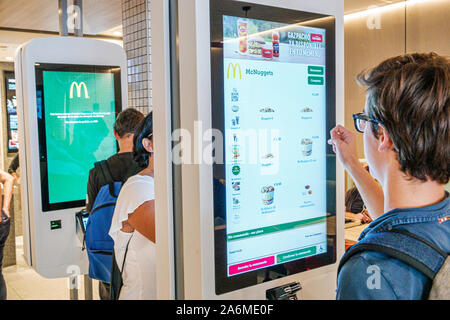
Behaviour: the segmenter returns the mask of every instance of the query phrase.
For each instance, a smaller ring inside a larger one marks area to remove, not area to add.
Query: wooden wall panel
[[[403,6],[395,6],[388,9],[381,9],[376,11],[375,17],[373,13],[360,13],[346,16],[345,21],[345,123],[345,127],[354,130],[352,114],[360,112],[364,109],[365,103],[365,94],[363,89],[359,87],[355,80],[358,73],[364,70],[375,66],[384,59],[404,53],[405,47],[405,30],[404,26],[405,18],[405,11]],[[358,148],[358,157],[364,158],[362,134],[358,134],[357,138]],[[371,30],[367,25],[371,26],[378,25]]]
[[[407,52],[428,52],[433,51],[439,54],[450,56],[450,0],[428,0],[426,1],[408,1],[406,19]]]

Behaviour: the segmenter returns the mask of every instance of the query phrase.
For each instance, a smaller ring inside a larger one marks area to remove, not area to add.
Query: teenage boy
[[[331,131],[330,143],[346,170],[352,177],[374,221],[361,234],[360,241],[379,233],[394,233],[401,239],[406,239],[402,235],[416,235],[446,253],[450,252],[450,197],[443,187],[448,183],[450,174],[450,63],[448,59],[433,53],[421,54],[408,54],[385,60],[372,70],[360,74],[356,80],[368,90],[364,112],[354,115],[356,131],[363,133],[365,155],[370,167],[371,175],[361,166],[357,158],[355,137],[354,133],[339,125]],[[337,287],[337,299],[426,299],[431,285],[430,278],[401,259],[375,250],[364,250],[357,253],[344,263],[339,272]],[[407,246],[410,241],[388,243],[393,249]],[[381,187],[374,179],[380,181]]]
[[[134,133],[140,122],[144,119],[144,115],[136,109],[128,108],[120,113],[117,118],[114,125],[114,134],[119,146],[119,152],[107,159],[107,165],[114,181],[126,181],[129,177],[134,175],[142,170],[133,159],[133,141]],[[95,166],[89,173],[88,188],[88,201],[86,207],[87,211],[91,211],[98,193],[105,184],[104,177],[99,167]],[[110,300],[109,283],[99,282],[99,295],[102,300]]]

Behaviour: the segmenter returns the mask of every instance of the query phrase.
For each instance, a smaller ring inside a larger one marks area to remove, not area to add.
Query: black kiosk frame
[[[324,133],[327,137],[331,129],[336,125],[336,91],[335,68],[335,18],[331,16],[242,2],[225,0],[210,0],[210,29],[211,53],[212,123],[212,127],[225,133],[224,92],[224,53],[223,16],[229,16],[282,23],[288,25],[301,24],[301,26],[325,29],[326,35],[326,74],[325,78],[326,90],[326,129]],[[218,295],[222,294],[312,269],[335,263],[336,258],[336,158],[331,146],[324,146],[326,150],[326,207],[327,249],[324,253],[231,276],[227,275],[227,241],[226,196],[224,184],[231,182],[226,181],[225,164],[214,163],[213,167],[214,189],[214,212],[215,224],[214,228],[215,256],[215,291]],[[226,136],[223,153],[225,156]],[[219,225],[216,221],[222,221]]]
[[[35,67],[36,85],[36,98],[38,131],[40,168],[42,211],[46,212],[49,211],[84,207],[86,203],[86,198],[76,200],[63,202],[50,203],[49,196],[48,168],[47,157],[47,146],[45,110],[45,96],[43,80],[43,71],[71,72],[90,73],[109,73],[113,75],[114,83],[115,117],[122,111],[121,76],[121,71],[119,66],[89,65],[64,64],[44,63],[36,63]],[[115,147],[118,151],[118,145],[116,141]],[[92,168],[95,166],[92,163]]]

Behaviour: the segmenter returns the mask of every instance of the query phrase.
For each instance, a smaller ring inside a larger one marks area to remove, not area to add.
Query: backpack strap
[[[373,251],[380,252],[399,260],[411,266],[421,272],[429,278],[433,280],[439,270],[447,258],[448,254],[427,240],[420,237],[405,230],[393,229],[392,230],[372,233],[368,235],[358,243],[349,248],[341,260],[338,269],[338,274],[345,263],[353,256],[358,253],[365,251]]]
[[[104,180],[104,185],[108,184],[109,186],[109,191],[111,195],[112,196],[116,198],[118,197],[118,193],[116,196],[114,193],[114,182],[115,182],[113,178],[107,162],[107,160],[104,160],[99,162],[95,163],[95,166],[99,167],[100,171],[102,173]]]
[[[132,238],[134,233],[133,233],[128,241],[124,255],[122,266],[122,268],[120,270],[120,275],[122,276],[124,268],[127,255],[130,242]]]

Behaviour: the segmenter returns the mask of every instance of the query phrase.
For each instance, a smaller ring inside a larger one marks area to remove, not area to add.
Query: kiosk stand
[[[75,285],[77,276],[87,274],[88,268],[87,255],[82,242],[77,235],[75,214],[85,206],[89,171],[97,161],[105,159],[117,152],[117,145],[113,135],[113,127],[116,116],[127,104],[126,55],[120,46],[105,41],[75,37],[52,37],[34,39],[20,47],[16,53],[15,68],[17,79],[17,95],[19,108],[20,154],[22,201],[24,228],[24,250],[26,261],[41,275],[48,278],[56,278],[72,276],[71,283]],[[74,290],[71,295],[75,299],[78,295]]]
[[[157,48],[152,51],[153,79],[161,79],[153,90],[154,117],[162,136],[155,137],[155,190],[158,201],[162,195],[173,200],[174,238],[174,256],[165,256],[157,262],[159,267],[174,265],[174,275],[159,276],[158,288],[165,285],[174,289],[168,295],[180,299],[265,299],[268,290],[292,283],[301,283],[300,297],[308,299],[333,299],[335,295],[337,263],[344,251],[344,174],[327,142],[331,128],[344,120],[344,40],[343,1],[287,0],[276,1],[256,0],[244,2],[228,0],[172,0],[152,3],[152,34],[159,39]],[[167,206],[156,207],[157,223],[167,223]],[[164,161],[171,131],[173,140],[172,167]],[[157,226],[157,238],[170,238],[170,229]],[[159,179],[159,174],[172,180]],[[287,286],[294,291],[299,286]]]

